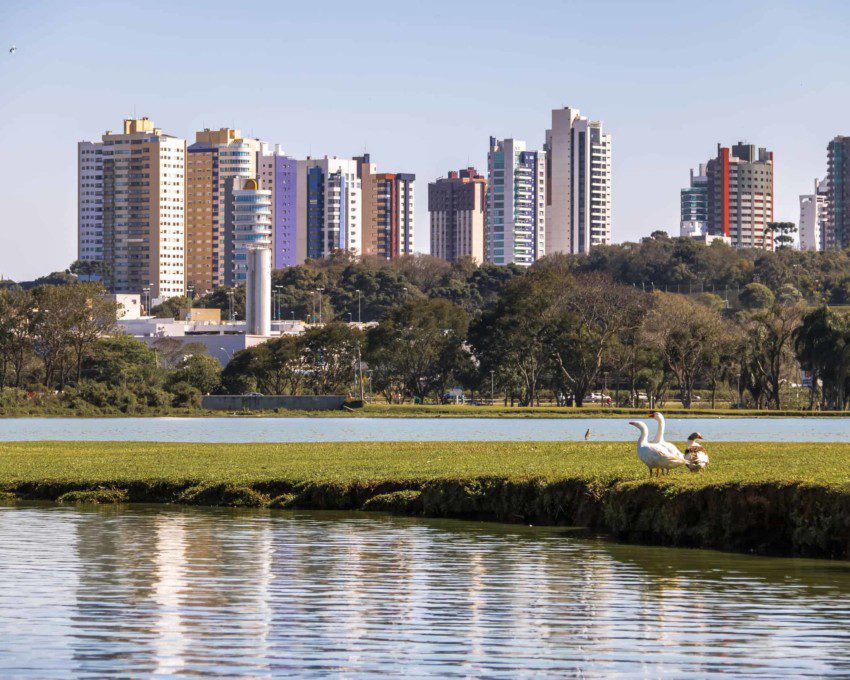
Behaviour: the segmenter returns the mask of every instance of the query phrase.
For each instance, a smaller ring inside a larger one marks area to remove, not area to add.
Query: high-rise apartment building
[[[103,259],[103,142],[80,141],[78,147],[78,260],[99,261]]]
[[[692,169],[690,173],[690,184],[688,188],[681,189],[680,196],[680,237],[701,237],[707,233],[708,221],[708,187],[707,164],[700,164],[697,173]]]
[[[756,248],[773,249],[773,234],[766,228],[773,220],[773,174],[774,154],[766,149],[740,142],[730,148],[718,144],[716,157],[707,162],[708,235],[728,236],[735,248]]]
[[[233,233],[233,252],[227,263],[230,272],[226,282],[231,285],[240,285],[246,282],[248,267],[249,250],[256,247],[271,249],[273,232],[272,217],[272,190],[260,189],[258,181],[254,178],[233,177],[227,181],[227,192],[229,205],[228,216],[232,215]]]
[[[825,234],[825,249],[842,249],[850,245],[850,136],[837,136],[828,143],[827,184],[828,217]]]
[[[491,136],[488,157],[488,183],[487,232],[485,256],[488,261],[503,265],[514,263],[528,267],[545,254],[546,234],[545,202],[546,198],[546,169],[545,152],[527,150],[524,141],[510,139],[498,140]]]
[[[297,229],[297,200],[298,196],[297,173],[297,160],[285,155],[278,144],[273,152],[264,146],[258,157],[258,174],[261,188],[271,191],[273,232],[272,259],[274,268],[280,268],[302,264],[306,258],[306,239],[299,239]]]
[[[546,253],[588,253],[593,246],[611,244],[612,173],[611,168],[612,139],[610,134],[604,132],[602,123],[582,117],[577,109],[566,108],[552,110],[552,128],[546,131],[545,151],[546,157]]]
[[[484,260],[485,210],[487,199],[487,181],[472,167],[457,171],[449,171],[447,178],[440,178],[428,184],[428,207],[430,218],[431,255],[453,262],[468,256],[480,265]]]
[[[407,173],[379,173],[369,154],[353,158],[357,164],[358,176],[361,182],[362,200],[362,255],[388,259],[413,253],[414,219],[415,174]]]
[[[806,251],[823,251],[825,247],[825,239],[829,217],[828,188],[828,183],[827,179],[820,180],[814,179],[814,193],[799,196],[800,206],[799,229],[800,249]]]
[[[227,267],[227,254],[232,253],[235,235],[226,229],[225,218],[228,207],[226,201],[228,183],[233,177],[257,178],[257,155],[261,145],[257,139],[244,139],[238,129],[222,128],[217,130],[205,129],[196,133],[196,142],[187,148],[187,183],[186,206],[187,226],[186,285],[198,295],[228,282],[233,271]]]
[[[414,223],[414,192],[415,175],[410,173],[379,173],[374,176],[376,209],[374,213],[374,222],[370,226],[375,245],[375,255],[383,259],[392,259],[413,253]],[[366,233],[364,224],[364,244]]]
[[[185,184],[185,140],[164,134],[147,118],[125,120],[122,133],[107,132],[102,138],[103,188],[103,258],[108,270],[106,282],[113,293],[147,293],[152,302],[184,294]]]
[[[356,161],[335,157],[325,157],[321,159],[298,160],[298,189],[299,193],[297,223],[298,234],[306,237],[306,257],[315,259],[328,256],[337,250],[346,250],[356,255],[362,254],[361,187]]]

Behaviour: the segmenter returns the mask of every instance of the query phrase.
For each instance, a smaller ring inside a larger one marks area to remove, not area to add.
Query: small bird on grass
[[[700,442],[703,438],[700,433],[695,432],[688,437],[689,445],[685,452],[686,467],[692,472],[700,472],[708,466],[709,462],[709,458],[704,448]]]

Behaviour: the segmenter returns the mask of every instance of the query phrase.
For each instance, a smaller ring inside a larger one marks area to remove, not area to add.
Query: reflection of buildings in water
[[[187,579],[186,550],[186,521],[182,516],[160,514],[154,520],[154,530],[156,537],[156,550],[153,563],[154,579],[152,599],[155,604],[155,618],[152,644],[156,662],[155,673],[163,675],[178,672],[186,665],[185,654],[187,646],[184,607],[181,597],[190,588]]]
[[[74,649],[68,645],[66,634],[73,627],[76,614],[74,599],[84,567],[76,557],[78,514],[69,508],[31,508],[11,505],[0,508],[0,617],[0,667],[5,668],[11,660],[7,650],[15,650],[14,663],[19,668],[71,668]]]
[[[222,514],[214,511],[178,510],[135,511],[107,509],[81,513],[77,526],[77,559],[82,565],[76,597],[72,644],[77,671],[107,674],[117,668],[130,669],[130,674],[169,673],[185,672],[192,659],[241,658],[245,668],[255,669],[266,661],[270,634],[272,566],[272,530],[261,517],[227,517],[227,529],[221,531]]]
[[[272,537],[267,516],[259,513],[242,513],[224,510],[185,510],[189,515],[183,548],[184,584],[179,594],[184,626],[184,655],[190,659],[227,659],[234,666],[250,674],[267,666],[271,623]]]
[[[156,664],[149,633],[154,624],[155,614],[149,605],[154,581],[153,557],[156,553],[156,538],[151,529],[151,515],[103,505],[95,510],[77,511],[75,551],[80,570],[74,599],[75,611],[70,632],[74,671],[79,674],[108,674],[116,668],[123,668],[130,674],[144,674],[152,671]]]

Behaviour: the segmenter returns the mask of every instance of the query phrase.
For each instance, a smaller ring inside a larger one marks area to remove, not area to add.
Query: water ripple
[[[703,677],[726,674],[751,677],[848,675],[850,671],[850,564],[761,558],[708,552],[619,545],[575,537],[562,530],[328,513],[240,512],[216,509],[18,507],[0,509],[0,676],[45,678],[214,676],[219,677],[329,676],[536,677],[575,675],[586,677],[648,676]]]

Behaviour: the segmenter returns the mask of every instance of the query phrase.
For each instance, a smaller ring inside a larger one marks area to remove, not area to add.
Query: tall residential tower
[[[814,179],[813,194],[800,195],[799,199],[800,205],[799,227],[800,249],[804,251],[825,251],[826,237],[828,229],[829,212],[828,189],[828,183],[827,179],[822,180]]]
[[[309,158],[298,161],[297,176],[299,196],[297,211],[297,229],[299,236],[303,234],[306,240],[306,257],[313,259],[325,257],[338,250],[345,250],[357,255],[362,254],[361,181],[358,177],[357,161],[327,156],[322,159]]]
[[[706,235],[708,224],[708,188],[707,165],[703,163],[699,165],[699,170],[695,173],[693,168],[690,172],[690,184],[688,188],[681,189],[680,196],[680,237],[700,237]]]
[[[471,258],[480,265],[484,260],[485,210],[487,198],[487,181],[472,166],[463,170],[449,172],[447,178],[440,178],[428,185],[428,208],[430,215],[431,255],[453,262],[465,257]]]
[[[264,147],[258,157],[258,172],[261,188],[271,191],[273,231],[272,258],[274,269],[302,264],[306,258],[306,240],[298,238],[297,225],[297,201],[298,197],[297,170],[298,161],[284,154],[279,145],[272,151]]]
[[[103,142],[80,141],[78,145],[78,260],[99,261],[103,259]]]
[[[850,245],[850,136],[837,136],[828,143],[827,188],[828,216],[825,237],[825,249],[842,249]]]
[[[774,154],[766,149],[740,142],[730,148],[717,145],[717,156],[707,162],[708,234],[728,237],[735,248],[756,248],[773,249],[773,236],[767,227],[773,220],[773,174]]]
[[[113,293],[148,293],[152,302],[184,294],[185,184],[185,140],[164,134],[147,118],[124,120],[123,132],[115,134],[108,132],[102,136],[103,168],[103,258],[108,269],[106,282]]]
[[[545,202],[546,198],[545,152],[526,150],[525,142],[512,139],[498,140],[491,136],[488,157],[488,208],[487,233],[485,257],[488,261],[502,265],[514,263],[524,266],[531,265],[545,254],[546,236]]]
[[[369,154],[353,158],[357,165],[362,193],[362,255],[373,256],[383,259],[392,259],[413,253],[414,217],[415,175],[408,173],[379,173]]]
[[[601,121],[591,121],[581,116],[578,110],[567,108],[552,110],[552,128],[546,131],[545,151],[546,155],[546,253],[588,253],[594,246],[611,244],[611,214],[612,192],[611,153],[612,142],[610,134],[604,132]]]
[[[228,184],[234,177],[257,178],[257,154],[260,148],[259,140],[243,138],[239,129],[223,128],[212,130],[207,128],[196,133],[196,142],[187,148],[187,180],[186,203],[187,228],[186,279],[188,288],[199,295],[229,282],[231,273],[227,265],[228,253],[232,253],[235,236],[225,223],[228,206],[226,197]]]

